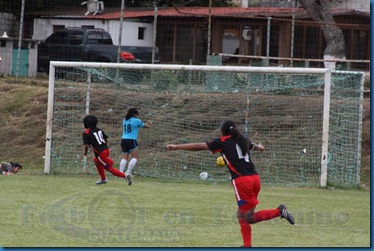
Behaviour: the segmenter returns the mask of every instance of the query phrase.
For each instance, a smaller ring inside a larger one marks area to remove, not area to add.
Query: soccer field
[[[0,246],[7,247],[240,247],[242,243],[239,227],[236,218],[236,204],[233,190],[230,183],[195,182],[175,181],[135,177],[134,185],[130,186],[121,179],[109,175],[109,184],[95,186],[96,176],[80,176],[30,175],[22,173],[18,175],[0,176],[3,191],[1,197],[0,209],[2,213]],[[312,188],[273,187],[263,186],[259,198],[258,210],[278,207],[282,203],[286,204],[295,217],[296,224],[292,226],[286,221],[279,218],[253,225],[253,247],[370,247],[370,192],[366,190],[339,190]]]

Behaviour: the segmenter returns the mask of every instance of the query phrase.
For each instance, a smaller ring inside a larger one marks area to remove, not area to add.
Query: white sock
[[[124,170],[126,166],[127,161],[124,159],[122,159],[120,163],[120,171],[123,172],[124,172]]]
[[[137,162],[137,159],[136,158],[132,158],[129,163],[128,165],[128,169],[127,169],[126,173],[131,174],[131,173]]]

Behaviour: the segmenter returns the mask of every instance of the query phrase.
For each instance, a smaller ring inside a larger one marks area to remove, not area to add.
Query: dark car
[[[68,28],[65,28],[54,33],[38,45],[38,71],[49,71],[49,61],[73,61],[106,62],[117,62],[118,54],[118,46],[114,45],[111,37],[109,33],[103,29]],[[152,63],[153,47],[129,46],[121,46],[119,57],[119,62],[126,63]],[[160,63],[159,49],[156,46],[155,51],[154,63]]]

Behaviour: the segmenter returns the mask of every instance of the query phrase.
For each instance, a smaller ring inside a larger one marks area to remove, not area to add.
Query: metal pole
[[[208,31],[207,48],[207,65],[209,65],[210,64],[209,59],[210,54],[211,54],[210,50],[211,50],[210,46],[211,42],[211,12],[212,4],[212,0],[209,0],[209,9],[208,26]]]
[[[52,65],[54,64],[50,64],[49,69],[49,78],[48,95],[47,112],[46,131],[45,154],[44,159],[45,157],[44,166],[44,173],[49,174],[51,170],[51,157],[52,139],[53,117],[54,98],[55,84],[55,66]]]
[[[17,60],[16,71],[16,75],[17,79],[19,77],[20,59],[21,49],[22,45],[23,29],[24,12],[25,6],[25,0],[22,0],[21,11],[20,22],[19,39],[18,43]]]
[[[293,12],[292,17],[291,39],[290,57],[291,58],[290,61],[290,67],[293,67],[293,63],[294,49],[294,41],[295,25],[295,15]]]
[[[85,112],[87,116],[90,112],[90,102],[91,86],[91,73],[89,73],[87,74],[86,87],[86,103]]]
[[[364,91],[364,75],[362,72],[361,77],[360,94],[359,109],[359,113],[357,141],[357,151],[356,155],[357,163],[356,168],[357,166],[356,177],[356,185],[359,185],[360,183],[361,157],[362,153],[361,148],[362,150],[362,131],[363,115],[363,111],[364,95],[363,97]]]
[[[118,45],[117,62],[118,64],[120,60],[120,56],[122,41],[122,34],[123,24],[124,8],[124,0],[121,0],[121,4],[120,21],[120,27],[119,32]]]
[[[267,20],[267,39],[266,52],[267,62],[266,66],[270,65],[269,64],[270,44],[270,37],[271,21],[271,17],[268,17]]]
[[[331,78],[332,74],[331,71],[325,73],[325,79],[324,96],[323,115],[322,142],[321,165],[320,187],[325,187],[327,186],[327,182],[329,158],[328,147],[329,141],[328,136],[329,138],[330,107],[331,87]]]
[[[154,1],[154,21],[153,38],[153,42],[152,55],[152,59],[151,63],[154,64],[155,58],[156,45],[157,29],[157,14],[158,10],[156,1]]]

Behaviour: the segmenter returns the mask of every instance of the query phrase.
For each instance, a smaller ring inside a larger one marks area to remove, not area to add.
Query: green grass
[[[0,209],[2,213],[0,224],[0,246],[7,247],[240,247],[242,243],[239,227],[235,216],[236,208],[234,193],[230,183],[186,182],[144,178],[136,177],[134,184],[130,187],[121,179],[110,176],[108,185],[95,186],[96,176],[80,176],[30,175],[26,171],[17,175],[0,176],[2,191]],[[294,215],[297,224],[293,226],[279,218],[253,225],[253,246],[258,247],[370,247],[370,191],[361,189],[343,190],[334,190],[314,188],[297,188],[263,187],[260,193],[258,210],[278,207],[280,203],[285,203]]]

